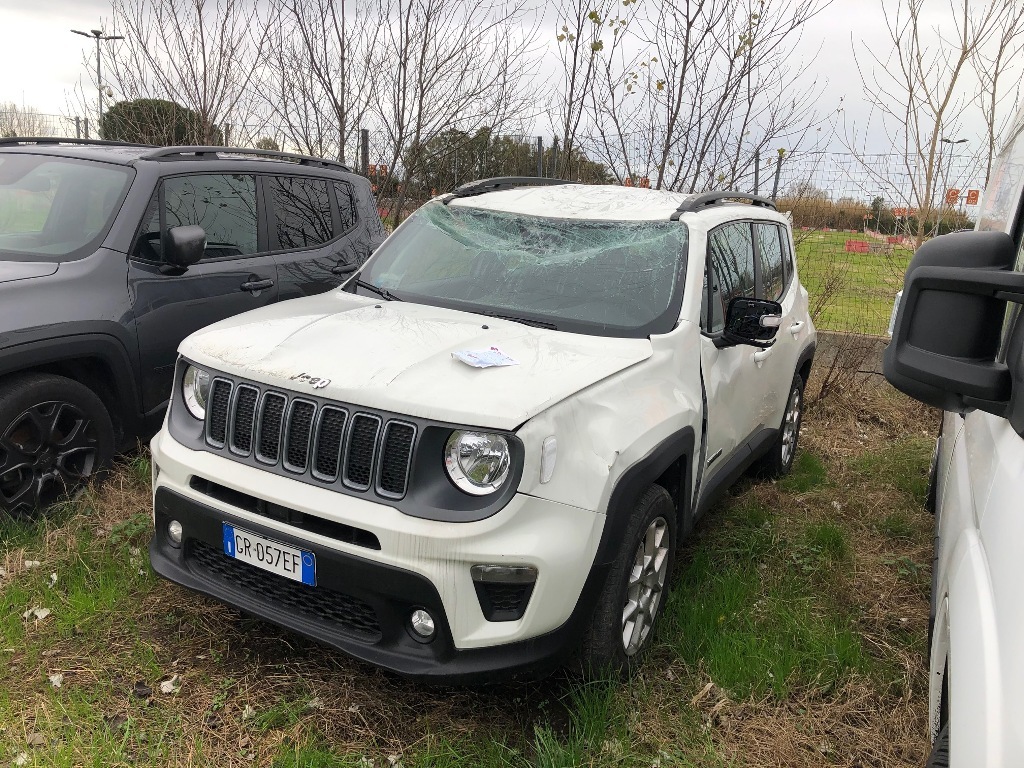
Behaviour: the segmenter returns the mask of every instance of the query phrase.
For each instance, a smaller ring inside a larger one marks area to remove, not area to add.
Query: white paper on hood
[[[518,361],[505,354],[495,345],[488,349],[482,350],[464,350],[451,353],[454,358],[472,367],[482,368],[519,365]]]

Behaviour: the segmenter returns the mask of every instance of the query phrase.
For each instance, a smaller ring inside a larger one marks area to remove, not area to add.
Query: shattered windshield
[[[625,222],[547,218],[445,204],[438,201],[422,206],[381,247],[359,275],[358,289],[370,295],[442,306],[506,318],[541,327],[596,335],[638,337],[672,330],[680,308],[687,242],[687,228],[679,222]]]

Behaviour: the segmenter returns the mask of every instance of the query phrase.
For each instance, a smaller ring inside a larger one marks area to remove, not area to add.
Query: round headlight
[[[208,372],[190,365],[187,369],[183,378],[183,398],[187,408],[191,415],[200,420],[205,419],[207,402],[209,396],[211,380]]]
[[[445,464],[449,475],[457,487],[467,493],[474,495],[485,495],[497,491],[505,481],[509,473],[510,463],[510,454],[507,440],[502,435],[471,431],[454,431],[447,442],[445,452]]]

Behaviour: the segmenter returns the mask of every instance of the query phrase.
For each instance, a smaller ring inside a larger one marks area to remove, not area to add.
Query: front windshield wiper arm
[[[375,285],[356,277],[352,282],[356,286],[370,291],[374,293],[388,301],[403,301],[388,290]]]
[[[476,313],[490,317],[512,321],[529,326],[552,330],[558,330],[556,325],[550,322],[515,316],[501,314],[494,311],[484,310]]]

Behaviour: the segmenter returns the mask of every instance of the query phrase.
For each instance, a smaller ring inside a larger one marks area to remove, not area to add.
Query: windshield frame
[[[88,241],[66,253],[47,253],[13,250],[0,246],[0,263],[38,263],[57,264],[82,259],[96,252],[106,239],[114,224],[137,176],[136,170],[129,165],[90,158],[71,157],[58,154],[46,154],[39,152],[20,152],[2,151],[0,158],[13,155],[26,156],[40,159],[40,163],[55,162],[85,166],[99,166],[123,172],[125,176],[125,182],[118,197],[115,201],[105,222],[95,236]]]
[[[576,319],[500,306],[487,305],[463,299],[418,294],[399,288],[387,288],[394,298],[400,301],[439,307],[476,314],[486,319],[502,319],[521,320],[526,325],[584,335],[612,338],[645,338],[670,332],[678,325],[684,298],[691,243],[689,229],[684,222],[655,219],[638,221],[613,219],[585,219],[551,216],[543,216],[465,205],[457,207],[489,214],[499,213],[523,218],[563,223],[569,226],[576,224],[663,224],[673,227],[681,227],[684,245],[677,258],[675,283],[667,307],[653,319],[641,325],[629,327]],[[341,290],[380,299],[380,295],[357,285],[357,279],[366,281],[365,271],[387,253],[388,243],[418,215],[418,210],[405,220],[343,286]],[[433,200],[425,205],[447,205],[442,200]]]

